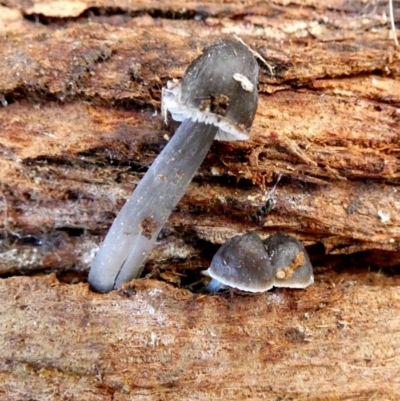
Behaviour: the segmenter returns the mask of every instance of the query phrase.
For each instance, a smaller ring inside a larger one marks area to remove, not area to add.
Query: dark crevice
[[[150,104],[148,100],[143,100],[131,98],[115,99],[106,99],[98,97],[89,96],[83,93],[73,93],[63,92],[51,93],[42,88],[23,86],[14,89],[10,92],[3,94],[0,99],[0,105],[5,107],[21,101],[27,101],[37,104],[53,102],[58,103],[62,106],[68,104],[72,104],[76,102],[82,103],[83,102],[89,103],[94,106],[101,107],[109,109],[124,110],[130,111],[131,110],[147,112],[153,113],[158,107],[154,105],[160,103],[157,99],[162,97],[154,93],[149,93],[149,98],[155,101]],[[162,93],[160,89],[158,93]]]
[[[124,10],[118,7],[108,7],[102,8],[94,7],[90,7],[83,12],[79,15],[75,17],[50,17],[46,15],[38,13],[34,13],[30,14],[24,13],[24,18],[28,20],[37,24],[48,25],[53,25],[62,26],[67,24],[71,22],[78,22],[82,20],[89,20],[94,17],[107,16],[109,17],[118,15],[125,16],[129,18],[137,17],[147,13],[144,11],[134,11]]]
[[[43,245],[43,239],[40,235],[34,234],[25,233],[9,232],[4,233],[0,233],[0,240],[1,244],[0,248],[0,252],[9,249],[13,246],[26,246],[39,247]]]
[[[7,93],[2,93],[0,99],[0,107],[5,107],[24,100],[37,104],[44,103],[55,102],[61,105],[71,104],[77,102],[81,103],[86,102],[99,107],[118,109],[154,112],[155,108],[154,104],[149,104],[149,100],[143,100],[131,98],[117,99],[105,99],[98,97],[89,96],[83,93],[56,92],[54,93],[48,91],[44,88],[38,87],[20,86]],[[155,104],[158,104],[161,97],[161,90],[158,89],[159,94],[152,92],[149,93],[149,99],[153,99]]]
[[[37,267],[26,269],[22,269],[14,270],[11,272],[5,273],[1,273],[0,275],[0,279],[5,279],[15,277],[38,277],[47,275],[52,274],[58,274],[57,267],[52,268],[44,269],[39,266],[35,266]],[[76,272],[72,272],[73,275]]]
[[[278,61],[273,61],[269,59],[262,54],[262,51],[259,51],[256,49],[261,56],[266,60],[269,66],[269,67],[263,62],[257,59],[257,61],[261,71],[266,75],[267,75],[268,79],[279,79],[281,75],[282,75],[291,68],[291,66]],[[282,85],[283,84],[287,83],[284,81],[282,81]],[[273,72],[273,74],[271,74],[271,73],[271,68]]]
[[[87,273],[72,271],[61,271],[55,267],[52,269],[41,269],[39,266],[35,269],[14,271],[9,273],[4,274],[0,274],[0,278],[4,279],[16,277],[38,277],[53,274],[55,274],[57,278],[60,282],[72,285],[80,283],[87,283]]]
[[[187,20],[204,21],[209,15],[209,14],[205,7],[199,7],[195,10],[184,8],[177,10],[168,9],[168,10],[157,9],[129,10],[118,7],[90,7],[78,16],[74,17],[50,17],[43,14],[24,14],[24,18],[37,24],[62,26],[72,22],[89,21],[106,17],[113,17],[118,16],[129,19],[147,15],[156,19],[181,20]]]
[[[54,157],[46,156],[40,156],[36,158],[26,158],[23,160],[23,164],[30,167],[37,166],[49,165],[53,165],[71,167],[77,166],[77,165],[81,166],[85,163],[84,162],[79,160],[72,160],[69,158]]]
[[[208,13],[205,9],[197,11],[184,8],[180,10],[166,10],[156,9],[148,10],[147,13],[153,18],[165,19],[174,20],[203,20],[208,17]]]
[[[67,234],[70,237],[81,237],[85,235],[86,235],[87,231],[85,228],[79,227],[60,227],[56,229],[56,232],[59,232]]]
[[[11,91],[2,95],[7,102],[7,106],[25,99],[34,103],[39,103],[45,101],[55,102],[60,101],[60,97],[64,99],[62,100],[66,100],[65,94],[57,93],[51,93],[42,88],[25,85],[23,86],[16,87]]]
[[[110,101],[109,99],[91,98],[86,100],[89,101],[94,105],[102,107],[111,107],[115,109],[145,111],[154,112],[155,108],[153,104],[149,104],[148,101],[139,99],[129,98],[115,99]],[[153,93],[149,93],[149,98],[156,101],[153,103],[159,103]]]
[[[216,185],[226,188],[230,188],[240,190],[242,191],[251,190],[255,188],[259,188],[259,186],[255,184],[251,180],[244,178],[240,178],[238,181],[238,178],[231,175],[226,174],[215,176],[209,175],[197,174],[192,181],[193,182],[200,186],[207,185],[205,184]]]
[[[108,155],[107,148],[95,148],[90,152],[82,152],[75,155],[73,159],[71,154],[68,158],[41,156],[33,159],[31,158],[25,158],[22,163],[30,167],[47,165],[45,166],[58,166],[74,168],[78,167],[84,169],[90,169],[97,166],[111,165],[121,167],[130,167],[129,171],[124,170],[124,173],[145,173],[149,167],[134,162],[130,160],[119,160],[115,157],[106,156]],[[91,158],[95,158],[92,160],[82,160],[82,158],[88,159]]]
[[[270,71],[262,62],[258,62],[261,70],[268,76],[268,79],[278,78],[275,84],[284,85],[288,85],[293,90],[307,89],[307,90],[319,92],[321,89],[315,89],[313,86],[314,81],[320,80],[320,81],[333,79],[342,80],[350,79],[355,77],[360,78],[364,78],[371,77],[371,75],[382,77],[394,77],[398,76],[387,72],[384,65],[380,68],[376,68],[369,70],[360,71],[353,75],[333,74],[329,74],[317,76],[312,76],[300,79],[296,78],[279,79],[281,74],[287,71],[291,66],[286,64],[276,63],[273,61],[267,60],[274,69],[274,76],[271,77]],[[391,105],[396,106],[390,96],[379,98],[382,103],[386,103]],[[262,84],[271,82],[264,80],[261,74],[259,85],[264,85]],[[268,92],[259,91],[259,93],[265,93],[269,96]],[[329,96],[329,93],[325,94]],[[369,100],[375,100],[374,98]]]

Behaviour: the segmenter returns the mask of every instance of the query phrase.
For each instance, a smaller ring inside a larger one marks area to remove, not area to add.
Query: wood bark
[[[388,4],[381,1],[375,8],[369,3],[339,0],[325,2],[308,0],[264,2],[132,1],[89,0],[73,1],[0,1],[0,268],[1,276],[55,272],[63,282],[84,281],[95,252],[121,206],[178,126],[160,115],[161,89],[169,79],[180,79],[188,64],[208,45],[221,38],[237,36],[260,54],[259,105],[250,141],[235,143],[215,142],[189,189],[167,222],[145,271],[157,280],[133,282],[136,294],[124,299],[124,291],[102,296],[90,292],[85,284],[63,285],[54,278],[15,277],[0,281],[2,297],[1,314],[0,395],[8,399],[189,399],[276,399],[399,399],[398,363],[399,335],[397,276],[385,277],[368,271],[376,269],[395,275],[400,264],[400,57],[387,22]],[[196,281],[220,244],[233,235],[251,230],[263,237],[283,230],[305,241],[316,269],[316,285],[306,291],[277,291],[259,296],[199,297],[180,287]],[[268,195],[273,197],[276,206],[268,217],[260,213]],[[394,0],[395,20],[400,20],[400,3]],[[275,193],[270,192],[281,174]]]
[[[273,292],[248,296],[196,296],[192,293],[154,280],[137,280],[123,289],[106,295],[92,294],[85,284],[69,285],[61,284],[52,276],[37,278],[11,278],[0,282],[2,324],[0,329],[1,349],[0,396],[10,401],[23,399],[82,400],[201,400],[205,399],[254,400],[398,400],[400,395],[399,322],[400,303],[399,280],[372,273],[363,276],[342,276],[335,286],[321,281],[317,285],[302,291],[280,289]]]

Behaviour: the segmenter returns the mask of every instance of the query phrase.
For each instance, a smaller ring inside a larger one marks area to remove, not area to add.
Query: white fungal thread
[[[265,201],[268,201],[270,198],[273,202],[273,198],[276,192],[277,185],[278,185],[282,177],[282,173],[280,173],[278,177],[276,182],[273,187],[270,191],[266,191],[264,195],[265,199]]]
[[[161,97],[162,95],[161,104],[161,114],[164,119],[164,123],[166,124],[168,123],[168,119],[167,116],[168,110],[166,104],[167,103],[165,99],[168,92],[168,89],[163,87],[161,91]]]
[[[268,69],[272,78],[274,75],[274,66],[271,66],[258,52],[254,50],[243,41],[243,39],[242,39],[236,35],[233,35],[236,40],[240,43],[247,47],[250,52],[252,53],[255,58],[260,60]]]
[[[237,73],[236,72],[233,76],[233,79],[241,84],[242,88],[246,91],[249,92],[253,92],[254,88],[254,85],[250,82],[248,78],[241,74]]]

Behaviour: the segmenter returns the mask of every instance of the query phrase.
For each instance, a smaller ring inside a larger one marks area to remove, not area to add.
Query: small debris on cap
[[[305,288],[314,282],[313,269],[307,252],[303,244],[294,237],[284,233],[277,233],[272,235],[263,241],[270,262],[274,268],[274,272],[273,287]]]
[[[251,92],[253,92],[254,88],[254,85],[250,82],[248,78],[241,74],[237,73],[236,72],[233,76],[233,79],[241,83],[242,88],[246,91]]]

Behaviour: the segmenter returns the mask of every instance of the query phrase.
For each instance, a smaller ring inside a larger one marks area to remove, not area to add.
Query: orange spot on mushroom
[[[303,252],[299,252],[294,259],[290,265],[276,272],[275,276],[277,279],[286,280],[292,277],[294,273],[295,270],[305,264],[305,257]]]

